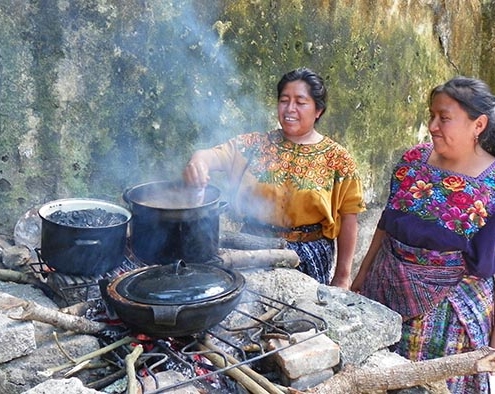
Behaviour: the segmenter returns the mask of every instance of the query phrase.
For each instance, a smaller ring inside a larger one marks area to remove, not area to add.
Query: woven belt
[[[290,228],[286,228],[272,225],[268,225],[250,221],[244,225],[242,231],[254,235],[268,237],[275,237],[282,238],[289,242],[309,242],[318,240],[324,238],[321,224],[310,225]]]
[[[282,232],[276,233],[278,237],[283,238],[290,242],[309,242],[318,240],[323,238],[323,233],[321,227],[320,229],[314,230],[310,232],[306,232],[301,230],[295,230],[287,232]]]

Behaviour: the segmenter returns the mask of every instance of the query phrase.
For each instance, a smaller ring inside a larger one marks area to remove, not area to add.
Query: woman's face
[[[451,98],[446,93],[438,93],[432,100],[430,111],[430,117],[428,125],[435,151],[439,154],[447,158],[454,158],[459,157],[469,150],[472,150],[475,144],[475,138],[480,132],[478,121],[469,119],[467,112],[463,109],[457,101]]]
[[[285,135],[288,136],[299,137],[312,132],[314,128],[315,121],[320,115],[322,111],[316,109],[316,105],[310,94],[309,86],[303,80],[297,80],[286,84],[281,93],[278,103],[278,119]]]

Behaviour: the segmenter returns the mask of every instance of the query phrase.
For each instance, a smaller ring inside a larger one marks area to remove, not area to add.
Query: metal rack
[[[206,338],[223,345],[222,349],[212,349],[207,352],[218,354],[226,361],[229,356],[236,355],[240,360],[235,363],[229,363],[226,367],[217,369],[208,373],[196,376],[188,376],[187,380],[164,387],[160,387],[153,391],[147,391],[146,394],[156,394],[172,390],[213,376],[244,365],[251,365],[269,356],[326,333],[328,329],[326,321],[321,317],[297,307],[261,294],[252,290],[246,289],[242,301],[225,319],[214,327],[198,335],[178,352],[184,365],[184,370],[194,370],[193,365],[186,360],[192,359],[194,355],[202,355],[206,351],[197,349],[199,344],[204,344]],[[285,345],[268,351],[264,350],[263,342],[268,337],[274,337],[287,340]],[[311,334],[296,342],[293,337],[295,333],[288,329],[291,326],[304,326],[308,331],[313,330]],[[262,309],[276,310],[273,316],[266,321],[246,310],[258,309],[258,305]],[[258,351],[252,355],[243,349],[251,345],[255,345]],[[242,316],[242,324],[232,325],[228,322],[237,321],[236,315]],[[150,357],[146,353],[141,357]]]

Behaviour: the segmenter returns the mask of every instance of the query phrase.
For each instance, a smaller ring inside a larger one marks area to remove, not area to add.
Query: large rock
[[[19,322],[11,319],[3,314],[0,314],[0,364],[31,353],[36,349],[35,332],[33,323],[29,321]],[[3,295],[0,292],[0,302],[2,302]]]
[[[294,269],[277,269],[270,271],[245,272],[247,287],[295,306],[322,318],[328,326],[328,336],[341,347],[341,364],[361,364],[372,354],[397,342],[400,338],[402,321],[399,314],[376,302],[353,292],[336,287],[322,285],[308,276]],[[294,319],[297,323],[297,312],[290,311],[295,315]]]

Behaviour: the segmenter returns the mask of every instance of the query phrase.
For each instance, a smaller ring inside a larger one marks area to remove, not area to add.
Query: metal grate
[[[147,391],[146,394],[156,394],[172,390],[199,381],[207,379],[213,376],[241,366],[254,364],[264,358],[296,345],[293,335],[299,331],[294,331],[290,328],[306,331],[313,330],[311,334],[296,343],[300,343],[326,333],[328,329],[327,323],[323,318],[302,309],[251,290],[246,289],[241,302],[224,320],[211,329],[195,336],[193,340],[179,350],[184,370],[194,371],[194,364],[185,360],[193,360],[195,355],[203,355],[207,352],[216,354],[225,360],[234,355],[239,361],[207,373],[194,376],[187,376],[187,380],[164,387],[157,388],[153,391]],[[287,340],[287,345],[276,348],[268,351],[264,350],[263,341],[270,338],[278,338]],[[209,350],[197,350],[201,344],[206,347],[205,341],[215,341],[219,346]],[[259,314],[248,311],[257,310],[271,311],[270,318],[264,319],[267,313]],[[255,347],[258,351],[252,354],[244,349]],[[141,357],[150,357],[146,353]]]
[[[43,259],[39,249],[35,249],[39,261],[30,264],[31,268],[48,287],[62,299],[67,306],[80,302],[100,299],[101,297],[99,282],[104,279],[110,280],[126,272],[145,266],[146,265],[135,259],[125,257],[121,265],[104,274],[95,276],[86,276],[70,275],[58,272],[47,265]]]

